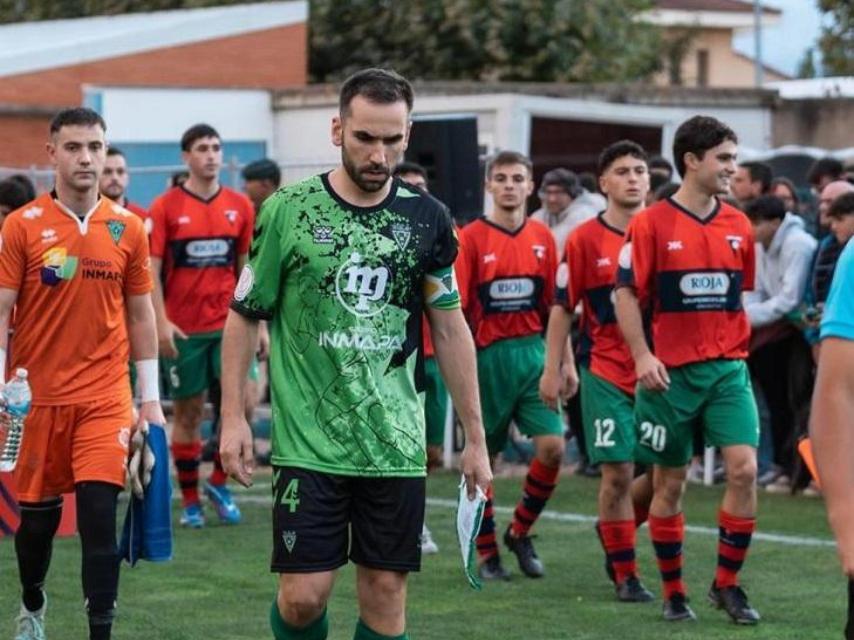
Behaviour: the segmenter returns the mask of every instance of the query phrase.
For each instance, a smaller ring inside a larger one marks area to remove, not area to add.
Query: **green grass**
[[[504,559],[515,575],[511,583],[487,584],[482,592],[473,592],[465,582],[454,536],[453,509],[433,503],[428,508],[428,521],[442,553],[424,558],[422,572],[410,578],[408,621],[411,638],[443,640],[584,639],[748,639],[752,640],[825,639],[841,637],[845,613],[845,588],[832,547],[784,545],[778,542],[755,541],[743,573],[743,583],[764,619],[757,628],[738,628],[704,601],[717,558],[715,536],[689,532],[685,547],[687,583],[699,622],[669,625],[660,620],[660,599],[648,605],[617,604],[602,569],[602,552],[589,523],[542,519],[536,526],[536,547],[548,571],[542,580],[522,579],[512,556]],[[243,502],[245,522],[238,527],[209,526],[205,531],[175,531],[175,561],[164,565],[140,564],[134,570],[123,568],[119,612],[114,639],[241,640],[271,638],[266,621],[276,582],[268,570],[271,538],[265,481],[261,480],[251,492],[253,503]],[[48,636],[51,640],[87,638],[80,590],[78,541],[69,539],[57,541],[47,589],[49,595]],[[821,501],[761,494],[759,531],[830,540]],[[357,619],[353,566],[341,570],[329,610],[332,640],[350,640]],[[0,638],[10,636],[18,601],[13,545],[7,538],[0,540]],[[548,507],[550,511],[595,515],[596,481],[572,477],[563,479]],[[686,502],[686,517],[690,524],[714,528],[721,489],[690,486]],[[657,574],[646,528],[639,532],[639,563],[647,585],[658,591]],[[454,499],[458,480],[454,474],[442,474],[428,480],[430,498]],[[497,505],[512,508],[519,495],[520,479],[496,480]],[[507,525],[509,514],[497,514],[499,531]]]

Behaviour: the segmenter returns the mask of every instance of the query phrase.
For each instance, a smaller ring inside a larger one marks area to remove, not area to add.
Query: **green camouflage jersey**
[[[332,189],[325,174],[280,190],[263,204],[247,264],[236,287],[232,309],[248,318],[270,320],[271,351],[270,372],[273,419],[273,463],[345,475],[374,476],[419,476],[425,474],[425,430],[422,406],[423,370],[420,353],[422,313],[426,304],[441,309],[455,309],[460,303],[452,268],[458,246],[448,209],[431,196],[394,179],[388,198],[373,208],[360,208],[343,201]]]

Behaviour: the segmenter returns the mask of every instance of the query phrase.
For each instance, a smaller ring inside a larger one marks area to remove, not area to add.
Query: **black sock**
[[[62,497],[39,503],[20,502],[21,517],[20,526],[15,537],[15,546],[22,589],[22,602],[29,611],[38,611],[44,604],[44,594],[43,589],[51,558],[53,539],[60,524],[62,505]]]
[[[82,547],[82,580],[90,631],[90,640],[102,640],[110,638],[112,623],[114,617],[118,588],[120,560],[116,542],[116,504],[119,486],[100,482],[83,482],[76,485],[78,525]]]

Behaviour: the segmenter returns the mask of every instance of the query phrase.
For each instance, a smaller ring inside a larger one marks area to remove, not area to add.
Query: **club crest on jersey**
[[[743,237],[739,235],[727,235],[726,239],[734,252],[738,251],[742,242],[743,242]]]
[[[313,240],[314,244],[330,244],[334,243],[333,230],[331,226],[322,225],[313,227]]]
[[[538,261],[544,259],[546,251],[546,247],[543,245],[532,245],[532,249],[534,254]]]
[[[411,238],[411,229],[408,224],[397,223],[392,225],[391,229],[392,235],[394,239],[401,251],[405,250]]]
[[[297,540],[297,535],[295,531],[289,530],[283,532],[282,537],[283,542],[289,554],[292,552],[294,547]]]
[[[238,214],[237,210],[230,209],[223,212],[228,221],[232,225],[236,222]]]
[[[108,220],[106,223],[111,236],[115,243],[115,245],[119,243],[122,236],[126,227],[126,223],[116,220]]]

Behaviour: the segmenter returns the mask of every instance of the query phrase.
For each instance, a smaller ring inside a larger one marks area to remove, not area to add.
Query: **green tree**
[[[815,62],[815,51],[813,47],[809,47],[805,52],[798,66],[797,75],[798,78],[814,78],[818,75],[817,72]]]
[[[818,41],[818,47],[822,57],[822,64],[824,75],[829,76],[849,76],[854,75],[854,3],[850,0],[817,0],[818,8],[823,14],[823,25],[821,35]]]

